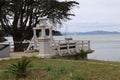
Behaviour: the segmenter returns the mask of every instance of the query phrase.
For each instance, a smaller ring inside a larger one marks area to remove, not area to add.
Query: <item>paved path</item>
[[[0,60],[7,60],[13,58],[11,59],[16,58],[20,58],[24,56],[29,57],[36,56],[37,57],[39,53],[37,52],[26,52],[28,53],[22,52],[11,52],[10,55],[10,57],[0,58]]]

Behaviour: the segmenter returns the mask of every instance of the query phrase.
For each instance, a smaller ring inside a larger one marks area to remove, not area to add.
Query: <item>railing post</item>
[[[67,42],[67,53],[69,54],[70,53],[69,46],[69,39]]]
[[[75,43],[75,53],[78,53],[80,48],[79,42],[77,40]]]
[[[58,54],[61,55],[60,52],[60,39],[58,42]]]
[[[90,50],[90,41],[88,41],[88,50]]]
[[[84,49],[84,41],[82,41],[82,49]]]

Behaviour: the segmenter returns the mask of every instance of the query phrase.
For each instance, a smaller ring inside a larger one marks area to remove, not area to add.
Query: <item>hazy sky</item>
[[[82,32],[93,31],[98,30],[113,31],[120,31],[120,0],[74,0],[77,1],[80,3],[79,7],[75,7],[72,11],[76,16],[72,17],[72,20],[67,22],[68,23],[64,23],[63,28],[59,30],[62,30],[63,33],[65,31],[65,27],[67,27],[67,32]]]

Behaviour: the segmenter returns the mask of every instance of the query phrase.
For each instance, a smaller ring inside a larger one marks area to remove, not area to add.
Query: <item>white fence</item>
[[[80,53],[81,50],[88,51],[88,52],[91,51],[90,45],[90,41],[84,40],[85,41],[77,40],[55,40],[55,41],[51,43],[51,46],[50,44],[52,51],[53,49],[53,53],[60,55],[73,54]],[[12,52],[14,48],[14,44],[9,42],[8,44],[10,44],[10,49]],[[32,43],[33,47],[31,47],[31,50],[36,49],[34,47],[34,43]],[[37,49],[38,51],[39,47],[38,49],[39,45],[39,44],[38,42],[36,50]],[[29,42],[28,42],[27,43],[31,43]],[[23,42],[25,43],[27,42]]]
[[[81,49],[82,50],[89,52],[91,51],[90,45],[90,41],[83,41],[69,40],[57,40],[59,41],[55,41],[53,46],[52,47],[53,51],[57,54],[61,55],[62,57],[62,55],[71,54],[72,55],[73,54],[80,53]]]

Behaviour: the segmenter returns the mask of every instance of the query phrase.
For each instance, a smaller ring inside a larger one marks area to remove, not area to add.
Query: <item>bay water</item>
[[[66,37],[72,37],[74,41],[75,40],[90,40],[91,42],[91,49],[96,51],[94,51],[94,52],[88,55],[88,58],[91,59],[103,60],[108,61],[120,61],[120,34],[108,34],[102,35],[104,34],[100,35],[96,34],[97,35],[69,35]],[[60,37],[55,37],[55,39],[63,39],[67,36],[58,36]]]

